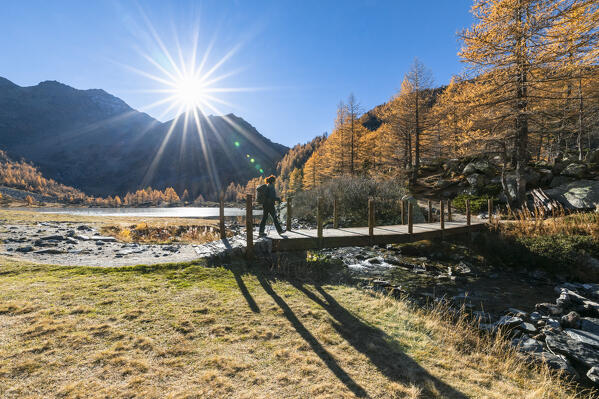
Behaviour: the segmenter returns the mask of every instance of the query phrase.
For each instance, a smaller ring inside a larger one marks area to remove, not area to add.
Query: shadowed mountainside
[[[230,182],[244,182],[261,174],[260,169],[267,173],[274,172],[277,163],[287,150],[285,146],[271,142],[244,120],[232,114],[199,118],[199,130],[193,117],[189,118],[187,129],[184,129],[184,117],[180,118],[171,131],[172,121],[161,123],[144,113],[134,110],[118,98],[98,89],[78,90],[55,81],[47,81],[31,87],[21,87],[0,77],[0,147],[15,159],[23,158],[34,163],[45,176],[93,195],[104,196],[131,192],[149,185],[160,190],[172,185],[178,192],[188,189],[192,195],[204,194],[209,196]]]

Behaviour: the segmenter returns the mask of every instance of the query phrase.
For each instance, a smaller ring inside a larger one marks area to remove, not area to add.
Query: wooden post
[[[432,203],[429,199],[428,202],[428,222],[431,223],[433,222],[432,213]]]
[[[466,208],[466,220],[467,226],[470,226],[471,224],[471,217],[470,204],[470,200],[468,199],[467,198],[465,202]]]
[[[408,216],[407,214],[408,220],[408,232],[409,234],[413,234],[413,206],[412,202],[408,202]]]
[[[401,214],[401,223],[399,224],[405,224],[405,204],[404,200],[400,200]]]
[[[333,204],[333,226],[336,230],[338,227],[338,201],[337,197],[334,197]]]
[[[488,199],[488,218],[490,224],[492,220],[493,210],[493,199],[489,198],[491,199]]]
[[[225,224],[224,213],[224,194],[221,190],[220,194],[219,213],[219,218],[220,238],[225,240],[226,236]]]
[[[441,230],[444,230],[445,228],[445,214],[444,203],[442,199],[440,202],[440,226]]]
[[[246,197],[246,257],[249,259],[253,258],[254,253],[253,248],[253,208],[252,210],[253,205],[252,203],[253,199],[251,194],[247,194]]]
[[[448,222],[452,222],[452,212],[451,203],[451,199],[448,199],[447,204]]]
[[[320,240],[323,236],[323,230],[322,209],[322,198],[318,196],[317,201],[317,235]]]
[[[375,211],[374,205],[374,201],[372,198],[368,200],[368,220],[369,232],[369,236],[373,236],[373,233],[375,221],[374,211]]]
[[[291,231],[291,227],[292,209],[292,198],[287,198],[287,208],[286,225],[286,229],[287,231]]]

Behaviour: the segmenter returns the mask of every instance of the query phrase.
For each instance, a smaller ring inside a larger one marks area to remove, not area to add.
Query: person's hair
[[[272,181],[273,183],[276,179],[277,178],[273,175],[272,175],[268,176],[268,177],[264,179],[265,183],[267,184]]]

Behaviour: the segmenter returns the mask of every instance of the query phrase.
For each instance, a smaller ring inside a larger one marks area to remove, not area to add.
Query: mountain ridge
[[[283,145],[273,142],[259,133],[256,128],[242,118],[233,114],[201,116],[198,127],[194,121],[184,130],[181,117],[165,122],[161,122],[131,107],[123,100],[101,89],[79,90],[57,81],[44,81],[35,86],[21,87],[0,76],[0,148],[16,159],[23,158],[34,163],[45,176],[82,190],[89,194],[106,196],[131,192],[149,185],[160,190],[172,185],[179,193],[187,189],[193,195],[212,196],[231,182],[240,183],[262,174],[275,172],[277,163],[288,149]]]

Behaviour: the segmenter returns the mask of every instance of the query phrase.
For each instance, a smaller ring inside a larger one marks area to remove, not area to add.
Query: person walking
[[[275,203],[276,201],[281,202],[281,198],[277,197],[274,184],[276,180],[275,175],[265,178],[265,184],[257,188],[258,193],[257,197],[258,201],[263,205],[263,214],[259,229],[259,236],[262,237],[266,236],[265,231],[265,227],[268,216],[270,215],[277,231],[280,235],[286,231],[282,228],[276,214]]]

